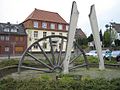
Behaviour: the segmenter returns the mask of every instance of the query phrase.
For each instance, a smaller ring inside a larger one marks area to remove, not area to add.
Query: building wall
[[[27,47],[27,36],[22,36],[14,35],[10,35],[9,38],[9,40],[6,40],[4,37],[4,40],[1,40],[0,38],[0,55],[5,55],[9,53],[10,53],[10,55],[22,54]],[[5,37],[9,35],[1,35]]]
[[[113,40],[118,39],[120,40],[120,36],[118,32],[113,28],[111,34]]]
[[[63,36],[67,36],[68,30],[68,24],[67,23],[65,24],[61,23],[49,22],[45,21],[32,20],[28,20],[24,22],[23,21],[24,26],[25,26],[28,37],[27,38],[27,47],[28,47],[32,44],[37,40],[41,38],[43,38],[43,32],[46,32],[46,36],[48,36],[52,34],[53,33],[56,35],[60,35],[61,32]],[[44,42],[45,43],[47,44],[47,48],[44,48],[45,51],[50,51],[50,48],[48,40],[45,41],[40,43],[40,44],[42,47]],[[39,48],[33,47],[32,50],[34,52],[39,52],[40,51]],[[60,47],[59,43],[61,42],[57,42],[57,46],[56,46],[53,48],[59,50],[59,45]],[[43,22],[45,22],[47,24],[47,28],[43,28]],[[38,37],[36,37],[34,36],[34,32],[38,32]],[[64,42],[63,51],[65,51],[66,43],[67,42]],[[54,24],[55,26],[55,28],[53,29],[51,29],[51,24]],[[37,22],[38,23],[37,27],[34,27],[34,22]],[[62,29],[60,31],[59,26],[60,25],[62,25]]]
[[[36,41],[41,38],[43,38],[43,33],[46,32],[46,36],[52,35],[53,32],[55,35],[60,35],[62,32],[62,36],[66,36],[67,38],[67,33],[69,32],[57,31],[43,30],[30,29],[26,29],[27,34],[28,36],[27,41],[28,41],[27,45],[28,47]],[[49,52],[50,51],[49,40],[45,40],[41,42],[40,43],[40,44],[43,48],[43,43],[46,43],[47,44],[47,48],[44,48],[44,50]],[[55,43],[58,45],[53,48],[59,50],[59,46],[60,40],[56,40],[59,42]],[[38,52],[41,50],[38,48],[34,48],[33,46],[32,51],[34,52]],[[65,51],[66,46],[66,42],[64,42],[63,47],[63,51]],[[34,36],[34,32],[38,32],[38,37],[36,37]]]
[[[120,33],[117,33],[118,38],[116,38],[120,40]]]
[[[45,21],[32,20],[28,20],[24,22],[23,23],[26,29],[30,28],[28,29],[35,29],[33,28],[40,30],[44,29],[42,27],[42,22],[46,22],[47,24],[47,28],[44,30],[50,30],[50,24],[53,23],[55,24],[55,29],[53,30],[58,30],[58,25],[61,24],[63,29],[62,30],[62,31],[66,31],[69,30],[65,27],[69,25],[68,24],[58,23]],[[34,22],[38,22],[38,28],[35,28],[34,26]]]

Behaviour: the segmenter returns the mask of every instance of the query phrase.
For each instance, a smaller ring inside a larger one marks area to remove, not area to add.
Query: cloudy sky
[[[69,23],[71,9],[73,0],[0,0],[0,22],[4,23],[8,22],[15,23],[19,23],[23,22],[32,11],[36,8],[38,9],[50,11],[59,13],[65,20]],[[105,24],[109,24],[109,22],[114,22],[119,23],[120,21],[120,10],[119,6],[120,4],[120,0],[75,0],[77,4],[79,13],[79,18],[78,22],[77,27],[82,29],[88,37],[91,33],[92,33],[89,21],[88,15],[90,11],[90,6],[93,4],[95,4],[97,17],[99,26],[99,29],[102,29],[104,33],[105,29]]]

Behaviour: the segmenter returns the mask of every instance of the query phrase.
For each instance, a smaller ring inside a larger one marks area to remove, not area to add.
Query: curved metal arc
[[[64,36],[60,36],[60,35],[50,35],[50,36],[47,36],[36,41],[36,42],[34,42],[32,45],[27,48],[22,55],[21,59],[19,60],[19,64],[18,64],[18,73],[20,73],[20,69],[25,56],[27,51],[28,52],[28,50],[30,50],[32,46],[33,47],[33,45],[45,39],[49,38],[49,37],[59,37],[59,38],[64,38],[64,39],[67,39],[67,37]],[[44,50],[42,49],[41,46],[40,47],[44,54],[45,57],[47,56],[46,53],[44,53]],[[54,65],[51,62],[52,66]],[[39,46],[39,45],[38,45]],[[47,57],[48,58],[48,57]],[[48,59],[49,60],[49,59]]]
[[[27,51],[33,46],[31,46],[25,50],[22,55],[21,59],[19,60],[18,69],[18,73],[20,73],[20,68],[24,59],[25,56]]]
[[[67,37],[58,35],[51,35],[44,37],[40,39],[33,43],[34,44],[37,42],[39,42],[45,39],[50,38],[55,38],[55,37],[67,39]]]
[[[37,61],[42,64],[46,67],[50,69],[50,70],[54,70],[54,67],[57,66],[61,67],[62,69],[63,59],[62,61],[60,56],[62,55],[63,41],[63,39],[67,39],[68,38],[64,36],[54,35],[55,36],[52,35],[50,36],[49,36],[42,38],[35,42],[30,46],[29,45],[28,49],[26,49],[22,56],[22,57],[19,62],[18,68],[18,72],[20,72],[20,67],[22,67],[22,63],[26,54],[30,54],[28,55],[30,56]],[[45,39],[49,38],[50,43],[52,50],[51,48],[52,54],[52,56],[54,60],[55,61],[55,57],[53,49],[52,44],[51,38],[56,38],[54,37],[62,38],[61,43],[60,51],[58,57],[58,61],[55,62],[53,63],[52,62],[48,57],[44,50],[43,49],[40,45],[39,42]],[[41,61],[39,60],[41,59],[38,59],[34,56],[29,53],[29,50],[32,49],[30,48],[34,46],[34,44],[37,44],[39,47],[42,53],[43,53],[46,58],[46,60],[48,60],[51,65],[52,66],[50,66],[45,63]],[[85,59],[85,62],[86,64],[74,66],[71,68],[68,69],[71,70],[78,67],[82,66],[86,66],[87,67],[88,66],[87,59],[84,52],[79,46],[76,42],[74,42],[78,48],[82,53]],[[77,57],[72,59],[70,62],[71,63],[79,57],[78,55]],[[54,64],[58,64],[56,65],[52,65]]]

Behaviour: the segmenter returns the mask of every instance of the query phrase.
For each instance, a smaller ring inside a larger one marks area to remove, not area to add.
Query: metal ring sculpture
[[[20,60],[19,59],[18,72],[19,74],[21,70],[21,68],[36,70],[46,72],[61,72],[63,69],[63,64],[65,53],[63,53],[63,44],[66,40],[67,43],[67,37],[58,35],[50,35],[52,36],[47,36],[38,40],[28,47],[23,54]],[[76,45],[80,52],[80,54],[76,56],[73,55],[73,57],[71,57],[70,64],[72,64],[69,68],[69,70],[71,70],[79,67],[84,66],[88,67],[87,59],[84,52],[76,42],[74,42],[74,45]],[[40,67],[35,67],[27,66],[23,65],[24,60],[26,60],[25,58],[29,59],[30,57],[33,61],[35,61],[41,65],[39,66],[42,66],[42,68]],[[60,48],[59,46],[59,51],[54,50],[54,46],[52,41],[55,37],[56,38],[59,40]],[[41,44],[43,42],[48,42],[50,47],[50,53],[47,53],[43,48]],[[40,53],[39,51],[38,56],[34,55],[31,51],[31,47],[32,48],[35,46],[39,47]],[[73,64],[71,63],[74,63],[82,54],[83,60],[84,58],[84,63],[79,65]],[[29,55],[29,58],[28,57]]]

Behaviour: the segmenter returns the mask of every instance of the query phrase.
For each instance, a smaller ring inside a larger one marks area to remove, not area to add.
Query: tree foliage
[[[103,39],[103,43],[105,47],[111,46],[110,45],[110,31],[108,29],[104,32]]]
[[[76,41],[81,48],[82,46],[82,49],[85,49],[88,45],[88,43],[87,38],[76,38]],[[73,47],[76,48],[76,47],[77,46]]]
[[[118,39],[115,40],[115,45],[118,46],[120,46],[120,40]]]
[[[91,35],[87,38],[88,42],[92,42],[93,40],[93,34],[89,34]]]
[[[99,33],[100,37],[100,41],[103,41],[102,31],[101,29]]]

